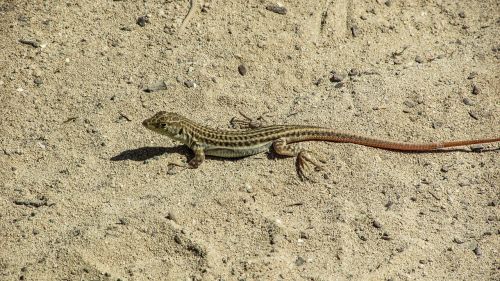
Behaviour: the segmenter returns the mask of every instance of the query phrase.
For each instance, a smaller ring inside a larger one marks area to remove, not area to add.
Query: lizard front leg
[[[289,145],[284,137],[273,142],[273,148],[275,152],[279,155],[288,156],[293,157],[291,156],[296,156],[296,166],[298,175],[302,179],[308,179],[306,172],[309,170],[309,165],[312,164],[315,168],[319,170],[323,170],[322,164],[313,156],[312,152],[303,149],[296,146]]]
[[[205,154],[203,146],[195,145],[190,149],[192,149],[195,155],[194,156],[189,162],[189,167],[193,168],[197,168],[205,159]]]

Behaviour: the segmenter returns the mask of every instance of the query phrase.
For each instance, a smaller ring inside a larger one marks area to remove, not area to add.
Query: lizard
[[[253,155],[267,151],[272,147],[275,153],[282,156],[296,157],[297,172],[300,178],[307,178],[306,170],[312,164],[316,169],[323,170],[322,164],[313,156],[312,152],[289,144],[306,141],[323,141],[355,144],[387,150],[413,152],[424,152],[439,151],[448,148],[496,142],[500,142],[500,137],[465,140],[423,143],[411,143],[390,141],[368,137],[350,133],[340,132],[330,128],[305,125],[270,125],[231,130],[215,129],[197,123],[175,112],[161,111],[141,123],[148,129],[182,143],[187,146],[194,152],[194,156],[188,163],[189,168],[197,168],[205,159],[205,155],[227,158],[237,158]]]

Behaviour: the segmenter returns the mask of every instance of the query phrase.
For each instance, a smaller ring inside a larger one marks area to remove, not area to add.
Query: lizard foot
[[[324,168],[322,164],[313,156],[311,152],[304,150],[299,152],[297,156],[296,165],[297,173],[300,179],[303,180],[311,180],[311,179],[308,174],[311,174],[311,169],[313,166],[315,171],[320,171],[324,170]]]

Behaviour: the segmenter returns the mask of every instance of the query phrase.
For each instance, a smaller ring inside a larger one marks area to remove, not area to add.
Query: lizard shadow
[[[154,158],[160,156],[164,154],[170,154],[174,153],[182,155],[189,161],[195,156],[191,149],[184,145],[178,145],[180,146],[168,147],[144,147],[133,149],[123,151],[117,155],[110,158],[111,161],[121,161],[130,160],[139,162]],[[207,155],[205,159],[220,161],[235,161],[241,158],[223,158],[212,156]]]
[[[122,161],[126,160],[139,161],[144,161],[164,154],[168,154],[175,153],[184,155],[187,157],[191,157],[192,153],[191,153],[190,149],[184,146],[177,146],[175,147],[143,147],[135,149],[126,150],[117,155],[110,158],[111,161]]]

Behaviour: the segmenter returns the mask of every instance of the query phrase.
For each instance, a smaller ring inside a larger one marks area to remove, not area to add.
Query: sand
[[[197,1],[188,21],[180,28],[190,8],[189,0],[42,1],[0,0],[0,280],[498,280],[500,261],[499,209],[500,157],[499,143],[484,145],[481,153],[466,150],[441,153],[399,153],[349,144],[310,142],[302,144],[325,159],[325,170],[313,174],[311,181],[301,181],[296,174],[293,158],[281,158],[271,152],[235,160],[209,158],[197,169],[184,169],[167,164],[192,158],[190,150],[141,126],[141,122],[159,110],[175,111],[205,125],[230,129],[229,120],[242,112],[254,118],[264,115],[268,124],[311,124],[391,140],[418,142],[494,137],[500,134],[500,44],[500,5],[498,1],[398,1],[305,1],[243,1]]]

